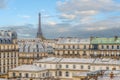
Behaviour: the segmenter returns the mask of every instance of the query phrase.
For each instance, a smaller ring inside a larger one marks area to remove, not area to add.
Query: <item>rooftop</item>
[[[107,38],[100,38],[94,37],[93,39],[92,37],[91,44],[120,44],[120,37]]]
[[[55,63],[53,62],[66,63],[87,63],[92,64],[90,63],[99,64],[115,64],[120,65],[120,60],[116,60],[108,58],[109,59],[106,59],[102,58],[104,59],[100,58],[95,59],[93,58],[88,58],[90,59],[82,58],[61,58],[53,57],[50,57],[46,58],[35,61],[35,62],[39,63],[40,62],[46,63],[47,62]]]
[[[45,70],[45,68],[41,68],[37,66],[33,65],[23,65],[19,66],[15,68],[14,68],[10,70],[19,71],[40,71]]]
[[[66,38],[58,38],[57,44],[90,44],[90,39],[84,39],[78,38],[68,37]]]

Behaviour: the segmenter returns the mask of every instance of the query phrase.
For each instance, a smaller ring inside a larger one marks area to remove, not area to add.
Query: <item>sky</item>
[[[48,38],[67,37],[74,37],[87,38],[91,36],[100,37],[107,37],[120,36],[120,0],[0,0],[0,29],[13,30],[14,30],[18,33],[18,37],[21,38],[32,38],[36,37],[37,30],[38,24],[38,13],[40,12],[42,16],[42,31],[45,37]]]

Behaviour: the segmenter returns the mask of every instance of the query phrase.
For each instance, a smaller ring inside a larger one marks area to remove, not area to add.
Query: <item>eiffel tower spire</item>
[[[43,38],[41,26],[41,13],[39,13],[38,16],[39,16],[38,19],[39,20],[38,23],[38,29],[37,34],[37,38],[41,38],[42,39]]]

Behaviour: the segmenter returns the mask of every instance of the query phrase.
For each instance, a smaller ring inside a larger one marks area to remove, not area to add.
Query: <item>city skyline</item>
[[[37,31],[38,17],[38,13],[41,12],[42,16],[42,29],[43,33],[47,38],[66,37],[87,37],[94,36],[111,37],[116,35],[119,36],[120,26],[119,19],[120,21],[120,1],[118,0],[95,0],[97,1],[91,0],[46,0],[41,0],[43,1],[35,0],[37,1],[29,0],[24,1],[22,0],[10,0],[12,1],[6,0],[0,0],[0,29],[11,29],[16,30],[17,33],[18,31],[18,37],[27,37],[31,38],[36,36]]]

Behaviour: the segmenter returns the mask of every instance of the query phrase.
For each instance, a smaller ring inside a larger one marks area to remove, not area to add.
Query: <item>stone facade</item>
[[[18,45],[15,43],[13,42],[16,40],[17,36],[16,32],[12,31],[7,31],[1,30],[0,33],[0,75],[1,77],[5,77],[6,76],[3,76],[7,74],[9,69],[16,68],[14,67],[18,66]]]
[[[34,60],[43,59],[41,58],[47,57],[47,48],[46,47],[40,39],[36,38],[37,39],[20,39],[17,41],[19,46],[19,65],[28,64],[32,64]]]

